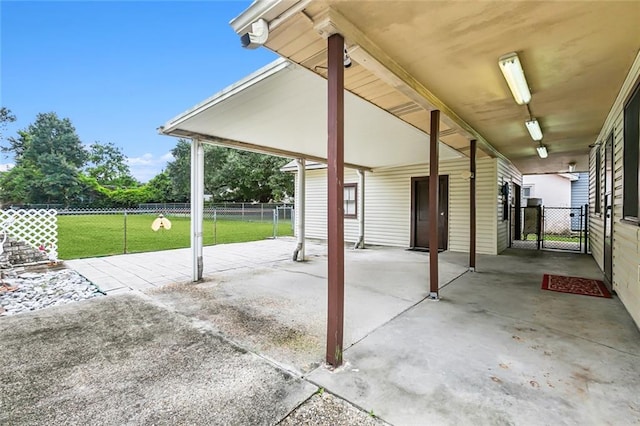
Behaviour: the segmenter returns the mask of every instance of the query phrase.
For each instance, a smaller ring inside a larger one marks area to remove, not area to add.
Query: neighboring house
[[[581,210],[588,204],[588,193],[589,173],[570,173],[523,175],[522,206],[527,206],[527,199],[532,198],[540,199],[543,206],[550,209],[550,214],[545,217],[545,227],[552,233],[566,233],[570,231],[577,231],[584,228],[584,221],[580,217]]]

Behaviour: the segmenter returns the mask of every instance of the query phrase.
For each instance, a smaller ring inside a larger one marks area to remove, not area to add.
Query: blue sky
[[[33,122],[37,113],[55,111],[59,116],[71,119],[81,140],[87,144],[95,142],[112,142],[123,149],[134,175],[144,182],[158,173],[171,158],[169,152],[175,145],[177,139],[158,135],[156,129],[171,118],[275,59],[276,55],[266,49],[244,50],[228,22],[248,7],[251,1],[200,1],[196,2],[176,1],[75,1],[63,2],[41,1],[30,2],[1,0],[0,5],[0,72],[0,102],[17,116],[17,122],[10,125],[4,133],[6,138]],[[0,163],[10,163],[13,159],[2,156]]]

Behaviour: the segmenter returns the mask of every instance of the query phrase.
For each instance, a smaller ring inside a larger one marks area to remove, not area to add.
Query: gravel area
[[[347,402],[326,392],[317,392],[278,424],[281,426],[296,426],[300,425],[327,426],[379,426],[388,424],[374,416],[375,413],[368,413],[364,412]]]
[[[89,299],[104,295],[94,285],[76,272],[69,269],[63,269],[54,271],[38,272],[23,272],[19,273],[14,270],[6,270],[2,272],[3,278],[0,284],[0,316],[5,316],[42,309],[51,306],[61,305],[85,299]]]

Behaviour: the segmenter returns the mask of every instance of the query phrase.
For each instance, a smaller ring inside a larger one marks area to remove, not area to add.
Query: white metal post
[[[296,217],[295,221],[296,227],[297,246],[294,255],[294,261],[304,261],[305,257],[305,196],[306,174],[306,161],[302,158],[296,159],[297,171],[297,185],[295,197],[295,211]]]
[[[197,139],[193,139],[191,146],[191,230],[192,268],[192,277],[193,281],[198,281],[202,279],[203,273],[203,221],[204,199],[204,150],[202,142]]]
[[[365,170],[357,170],[359,181],[358,205],[359,223],[359,237],[355,248],[358,249],[358,248],[363,249],[365,248]]]

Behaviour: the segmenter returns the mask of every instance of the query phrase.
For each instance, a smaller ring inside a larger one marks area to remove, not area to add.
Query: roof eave
[[[264,19],[268,22],[277,17],[295,4],[300,0],[255,0],[248,8],[235,18],[230,21],[229,23],[233,29],[238,35],[242,35],[248,32],[252,24],[259,19]]]

